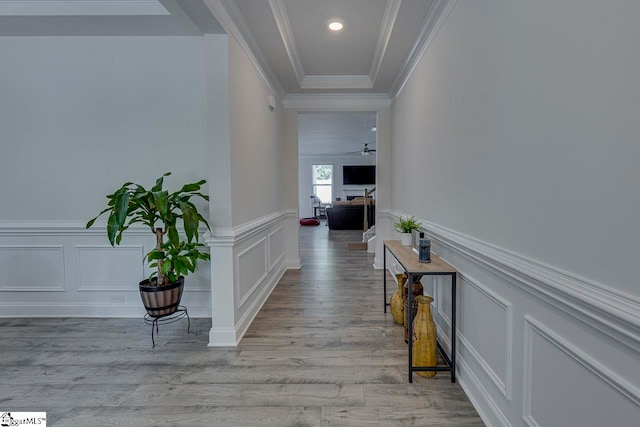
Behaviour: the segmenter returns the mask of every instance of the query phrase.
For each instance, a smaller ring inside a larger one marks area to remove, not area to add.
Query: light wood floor
[[[347,243],[359,241],[359,232],[329,231],[322,226],[301,228],[302,270],[286,273],[258,315],[238,348],[207,348],[210,319],[192,319],[192,334],[186,334],[186,321],[161,326],[156,349],[150,349],[150,328],[139,319],[22,319],[0,319],[0,411],[48,411],[48,426],[283,426],[479,426],[484,425],[458,384],[452,384],[445,372],[430,380],[414,375],[414,383],[408,385],[406,371],[406,346],[402,337],[402,328],[394,325],[391,315],[382,313],[382,272],[372,270],[373,256],[363,251],[347,251]]]

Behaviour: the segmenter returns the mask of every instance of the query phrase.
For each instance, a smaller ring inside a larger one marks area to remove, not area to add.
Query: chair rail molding
[[[603,285],[571,274],[556,268],[522,256],[423,219],[417,218],[423,223],[427,233],[434,241],[459,253],[492,272],[501,276],[516,286],[608,335],[636,351],[640,351],[640,301],[629,295],[622,294]],[[392,209],[391,216],[397,218],[409,215]]]

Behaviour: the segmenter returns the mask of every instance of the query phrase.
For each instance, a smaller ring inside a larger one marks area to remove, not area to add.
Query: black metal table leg
[[[451,275],[452,279],[452,317],[451,321],[452,327],[451,337],[452,335],[451,350],[451,382],[454,383],[456,382],[456,375],[455,371],[456,367],[456,320],[457,317],[456,312],[456,287],[457,275],[458,274],[454,273]]]
[[[383,301],[384,313],[387,313],[387,287],[386,270],[387,272],[386,265],[386,245],[383,245],[383,283],[384,293],[383,297],[384,299]]]

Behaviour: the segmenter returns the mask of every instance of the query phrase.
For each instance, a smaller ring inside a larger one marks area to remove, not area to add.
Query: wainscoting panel
[[[125,233],[122,246],[114,248],[109,245],[106,234],[106,226],[97,224],[87,231],[83,222],[0,222],[0,317],[42,316],[53,317],[141,317],[144,313],[138,290],[138,282],[148,277],[150,271],[143,260],[145,254],[155,243],[154,236],[145,228],[133,227]],[[211,313],[209,263],[202,262],[194,274],[187,278],[182,303],[187,306],[191,317],[209,317]]]
[[[513,335],[512,328],[513,320],[511,304],[491,290],[468,276],[459,273],[460,292],[459,305],[459,316],[460,328],[465,333],[460,335],[461,351],[470,354],[482,368],[484,372],[501,392],[507,400],[511,400],[512,392],[512,359]]]
[[[555,333],[538,321],[529,316],[525,316],[525,337],[524,351],[525,365],[523,383],[523,418],[529,427],[557,425],[562,426],[601,427],[611,424],[630,426],[637,424],[640,413],[640,390],[612,371],[592,358],[583,350],[578,348],[566,339]],[[585,404],[584,394],[589,396],[590,404]],[[601,403],[606,401],[606,411]],[[555,393],[548,393],[551,388]],[[559,394],[563,398],[558,401]]]
[[[292,232],[297,231],[298,223],[288,220],[290,215],[289,211],[279,211],[235,227],[226,229],[213,229],[212,237],[205,240],[215,257],[212,262],[212,269],[215,275],[211,281],[212,296],[213,324],[209,336],[209,346],[236,346],[286,270],[289,261],[285,261],[285,230],[290,231],[288,227],[296,227]]]
[[[613,423],[617,426],[637,426],[640,412],[640,302],[637,298],[622,295],[602,284],[591,282],[518,255],[417,217],[424,224],[427,235],[432,241],[432,250],[458,269],[457,318],[458,354],[458,380],[487,426],[542,426],[601,426]],[[447,279],[434,278],[434,319],[437,325],[439,338],[446,350],[450,348],[449,334],[451,323],[450,289]],[[391,223],[412,213],[390,211]]]
[[[242,307],[248,299],[268,274],[268,263],[267,238],[263,237],[252,245],[240,252],[237,256],[236,264],[238,293],[239,301],[238,306]]]
[[[269,242],[269,270],[272,270],[276,265],[282,261],[285,255],[284,226],[281,226],[269,234],[268,238]]]
[[[144,269],[144,260],[145,252],[143,246],[124,246],[112,247],[108,245],[80,246],[76,245],[79,281],[78,291],[128,291],[132,289],[132,285],[141,281],[146,275]]]
[[[40,292],[44,291],[65,292],[66,286],[65,259],[64,247],[60,245],[36,245],[32,246],[18,245],[8,246],[0,246],[0,291],[29,292]]]

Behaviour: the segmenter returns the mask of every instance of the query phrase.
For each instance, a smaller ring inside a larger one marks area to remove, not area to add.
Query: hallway
[[[346,243],[358,240],[359,232],[333,231],[320,227],[302,227],[300,234],[303,269],[286,273],[258,315],[237,349],[206,347],[210,320],[192,319],[192,334],[186,335],[184,322],[161,326],[157,348],[150,349],[149,328],[139,319],[37,319],[0,319],[0,338],[5,345],[0,349],[1,372],[0,399],[3,409],[14,411],[47,411],[50,425],[59,427],[73,425],[98,426],[358,426],[470,426],[483,424],[460,387],[442,373],[432,380],[414,376],[414,383],[408,385],[406,375],[406,351],[401,328],[394,325],[390,314],[383,315],[381,305],[382,294],[381,273],[370,268],[374,256],[363,251],[349,252]]]

